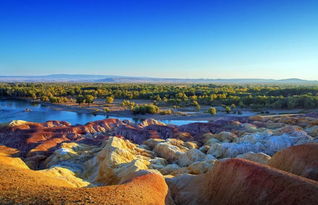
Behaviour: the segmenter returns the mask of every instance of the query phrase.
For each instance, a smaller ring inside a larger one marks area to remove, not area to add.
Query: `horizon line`
[[[297,80],[314,81],[318,81],[318,79],[307,79],[294,77],[280,78],[257,78],[259,77],[253,78],[242,78],[238,77],[234,78],[202,78],[204,77],[198,78],[178,77],[165,77],[145,76],[124,75],[110,74],[90,74],[78,73],[80,74],[72,73],[51,73],[53,74],[49,74],[29,75],[0,75],[0,77],[44,77],[58,75],[67,75],[72,76],[70,75],[85,76],[107,76],[118,77],[137,78],[144,78],[163,79],[168,79],[197,80],[293,80]]]

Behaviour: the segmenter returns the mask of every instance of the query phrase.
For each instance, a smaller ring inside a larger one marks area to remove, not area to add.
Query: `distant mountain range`
[[[144,77],[131,77],[127,76],[105,75],[97,75],[75,74],[51,74],[53,75],[33,76],[0,76],[0,82],[89,82],[112,83],[204,83],[227,84],[307,84],[305,85],[314,84],[318,84],[317,80],[312,81],[295,78],[285,79],[280,80],[268,79],[213,79],[196,79],[174,78],[166,78]]]

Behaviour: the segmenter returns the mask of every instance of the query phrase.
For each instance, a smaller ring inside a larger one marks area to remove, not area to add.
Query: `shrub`
[[[155,105],[151,104],[146,104],[142,105],[139,105],[135,106],[132,110],[134,114],[155,114],[159,112],[159,107]]]
[[[170,115],[174,112],[170,109],[166,110],[162,110],[158,113],[161,115]]]
[[[37,95],[34,93],[33,92],[31,96],[33,100],[36,100],[37,99]]]
[[[80,104],[85,102],[85,99],[83,95],[80,95],[76,97],[76,104],[77,102],[80,106]]]
[[[135,107],[136,103],[132,101],[127,100],[123,100],[121,104],[123,106],[127,107],[131,107],[131,108]]]
[[[49,102],[52,103],[60,103],[60,102],[59,98],[53,96],[49,98]]]
[[[49,102],[50,100],[48,96],[42,96],[41,99],[42,102]]]
[[[113,97],[109,96],[108,98],[107,96],[105,102],[108,103],[113,103],[114,99]]]
[[[217,113],[217,109],[215,107],[211,107],[208,109],[208,113],[210,113],[212,115],[216,115]]]
[[[225,111],[228,115],[231,111],[231,107],[227,106],[225,107]]]
[[[85,102],[89,104],[94,102],[95,98],[94,96],[90,95],[86,95],[85,97],[84,95],[85,101]]]

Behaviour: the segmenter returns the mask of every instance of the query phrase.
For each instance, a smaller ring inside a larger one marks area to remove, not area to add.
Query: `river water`
[[[87,122],[105,119],[108,118],[116,118],[122,120],[128,120],[134,122],[140,122],[142,119],[127,117],[118,117],[102,115],[96,115],[88,113],[83,113],[73,112],[69,111],[57,110],[49,106],[44,105],[36,103],[32,103],[24,100],[6,99],[0,99],[0,123],[9,122],[13,120],[22,120],[34,122],[43,122],[51,120],[67,121],[73,125],[80,124],[86,124]],[[196,122],[198,121],[178,120],[160,120],[163,122],[169,124],[181,125]],[[26,112],[25,109],[30,109],[30,112]]]

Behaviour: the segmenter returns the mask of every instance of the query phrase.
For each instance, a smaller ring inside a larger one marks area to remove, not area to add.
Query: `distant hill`
[[[120,76],[104,75],[96,75],[76,74],[51,74],[53,75],[33,76],[0,76],[0,81],[5,82],[92,82],[105,78],[115,78]]]
[[[311,84],[318,85],[318,81],[312,81],[295,78],[277,80],[271,79],[216,79],[195,79],[173,78],[165,78],[143,77],[131,77],[127,76],[105,75],[97,75],[75,74],[51,74],[53,75],[33,76],[0,76],[0,82],[90,82],[113,83],[204,83],[227,84],[302,84],[309,85]]]

